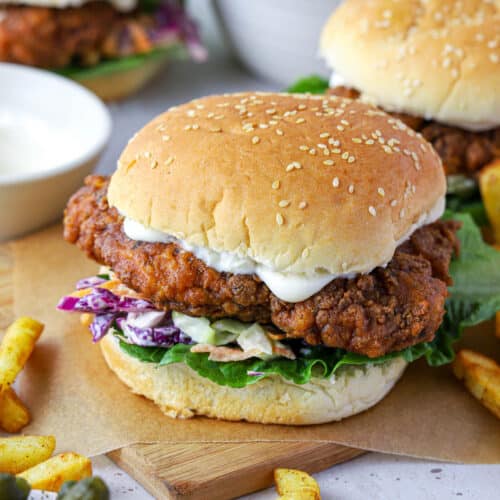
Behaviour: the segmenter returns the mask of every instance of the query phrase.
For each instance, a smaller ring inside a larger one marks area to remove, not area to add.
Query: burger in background
[[[186,14],[182,0],[121,0],[99,1],[73,0],[0,0],[0,61],[27,65],[53,70],[78,81],[92,90],[103,99],[110,100],[121,99],[137,91],[155,75],[169,59],[188,53],[196,60],[202,60],[206,57],[205,50],[200,43],[196,27]]]
[[[500,11],[498,2],[483,0],[404,2],[392,0],[346,0],[332,15],[324,28],[320,43],[320,53],[334,71],[329,83],[319,78],[303,81],[291,90],[325,92],[372,102],[420,133],[431,143],[442,159],[448,179],[448,207],[459,208],[466,201],[478,200],[477,177],[482,169],[500,156]]]

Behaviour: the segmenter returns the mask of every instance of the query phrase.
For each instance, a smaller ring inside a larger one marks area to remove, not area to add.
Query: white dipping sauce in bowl
[[[43,226],[61,217],[68,198],[81,185],[83,178],[92,171],[109,138],[111,130],[111,120],[108,110],[98,98],[81,86],[69,80],[46,71],[0,62],[0,240],[10,239]]]

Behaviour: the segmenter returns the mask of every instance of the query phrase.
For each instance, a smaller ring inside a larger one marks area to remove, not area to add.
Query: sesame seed
[[[349,156],[347,160],[349,164],[350,163],[354,163],[355,161],[355,157],[351,155],[352,156]]]
[[[252,139],[252,144],[254,144],[254,145],[259,143],[260,142],[260,138],[257,136],[253,136]]]
[[[374,218],[377,214],[375,207],[371,206],[369,206],[368,211]]]
[[[283,216],[279,213],[277,213],[276,216],[276,223],[280,226],[284,224],[284,220]]]
[[[159,124],[156,128],[157,131],[163,132],[166,128],[164,123],[160,123],[162,124]]]
[[[215,115],[215,113],[214,112],[210,112],[207,114],[207,118],[209,118],[209,119],[214,117]]]
[[[213,117],[215,118],[213,119],[218,120],[222,119],[226,116],[222,114],[220,114]]]
[[[272,189],[276,190],[279,189],[280,185],[280,181],[279,180],[275,180],[271,185]]]
[[[219,127],[213,127],[209,129],[212,133],[213,132],[217,133],[222,131],[223,130]]]
[[[310,148],[309,150],[309,154],[312,155],[316,155],[317,152],[316,151],[314,148]]]
[[[343,125],[348,126],[350,125],[348,121],[343,119],[339,122]]]
[[[499,58],[498,54],[494,53],[491,53],[489,56],[490,60],[495,64],[497,64],[499,62]]]
[[[172,164],[174,160],[174,157],[171,156],[167,158],[164,163],[167,167],[168,166]]]
[[[337,177],[336,177],[332,180],[332,184],[334,188],[338,188],[340,184],[339,178]]]
[[[193,110],[188,110],[186,114],[188,117],[192,117],[196,116],[196,112]]]
[[[166,142],[170,140],[170,136],[168,135],[163,135],[162,137],[162,141]]]
[[[300,145],[299,148],[299,150],[304,151],[308,151],[309,149],[310,148],[306,145]]]
[[[280,129],[276,129],[276,134],[280,136],[283,136],[284,134],[284,132]]]
[[[280,208],[285,208],[289,206],[291,202],[288,200],[280,200],[278,204]]]
[[[151,168],[154,169],[158,166],[158,161],[154,160],[153,160],[150,165]]]
[[[331,150],[331,153],[335,154],[339,154],[341,153],[341,149],[337,148],[335,148]]]
[[[340,125],[338,125],[337,128],[339,131],[343,131],[344,129],[344,127]]]
[[[375,129],[375,134],[377,137],[381,137],[382,136],[382,132],[381,131],[377,129],[376,131]]]
[[[151,152],[147,151],[143,153],[143,156],[146,158],[151,158],[152,156]]]
[[[199,125],[197,124],[193,124],[192,127],[193,130],[195,130],[199,129]]]
[[[259,123],[259,128],[264,129],[270,128],[269,127],[269,125],[265,123],[261,123],[260,125]]]
[[[188,131],[191,130],[192,126],[188,124],[189,125],[184,126],[184,130]]]
[[[348,190],[349,194],[353,194],[354,192],[354,185],[352,184],[350,184],[348,188]]]
[[[349,158],[349,154],[348,152],[344,152],[343,154],[342,152],[341,158],[345,160],[347,160]]]
[[[424,152],[428,151],[427,150],[425,144],[421,143],[420,146],[421,150]]]
[[[305,201],[301,201],[298,206],[300,210],[301,209],[305,209],[307,206],[307,202]]]
[[[365,144],[368,145],[372,145],[374,144],[374,140],[373,139],[369,139],[365,141]]]
[[[404,218],[405,214],[405,211],[403,207],[400,211],[400,214],[399,215],[401,219]]]
[[[362,143],[362,139],[358,138],[352,138],[352,142],[359,144]]]
[[[380,186],[377,190],[378,194],[383,197],[385,196],[385,192],[383,188],[381,187]]]
[[[388,146],[387,145],[383,145],[382,147],[384,151],[388,154],[392,154],[393,153],[392,149]]]
[[[311,251],[307,248],[305,248],[302,252],[302,256],[303,258],[307,258],[309,256],[310,252]]]
[[[302,167],[300,163],[296,161],[294,161],[287,165],[286,170],[288,172],[289,172],[295,169],[301,169]]]
[[[304,110],[308,107],[304,104],[299,104],[298,107],[299,110]]]
[[[301,124],[305,122],[305,119],[301,117],[297,119],[296,122],[297,124]]]
[[[327,132],[323,132],[325,133],[322,133],[318,136],[321,138],[325,138],[329,137],[330,134]]]
[[[328,159],[323,161],[323,164],[328,166],[332,166],[336,163],[332,160]]]
[[[269,109],[268,108],[265,112],[267,113],[265,114],[269,114],[271,115],[276,113],[276,109],[272,108]]]
[[[397,204],[398,203],[397,200],[395,200],[395,199],[391,201],[390,204],[391,207],[395,207]]]

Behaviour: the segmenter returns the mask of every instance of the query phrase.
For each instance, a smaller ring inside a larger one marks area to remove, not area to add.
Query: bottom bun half
[[[233,388],[219,385],[199,375],[186,365],[179,363],[160,367],[155,364],[142,362],[126,354],[112,335],[107,335],[100,343],[104,357],[108,365],[131,390],[154,401],[167,416],[179,418],[188,418],[199,415],[233,421],[244,420],[257,423],[299,425],[317,424],[340,420],[368,409],[380,401],[392,388],[402,374],[407,364],[402,358],[396,358],[384,364],[364,367],[350,367],[342,369],[331,379],[316,378],[307,384],[297,385],[278,376],[267,377],[245,388]]]
[[[115,101],[124,99],[136,93],[156,77],[167,64],[167,57],[147,59],[139,66],[124,70],[119,70],[102,74],[77,76],[72,78],[93,92],[104,101]]]

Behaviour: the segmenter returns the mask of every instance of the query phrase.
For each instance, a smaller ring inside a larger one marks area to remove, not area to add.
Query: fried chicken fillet
[[[123,283],[154,303],[157,308],[169,311],[175,310],[196,316],[207,316],[212,318],[233,317],[241,320],[272,324],[291,338],[301,338],[310,344],[341,348],[371,357],[376,357],[432,339],[443,318],[447,287],[450,282],[448,267],[453,253],[458,251],[458,242],[455,233],[460,224],[453,221],[441,221],[425,226],[414,232],[411,238],[398,247],[393,258],[385,268],[378,267],[370,273],[350,279],[335,279],[319,292],[303,302],[290,303],[279,300],[257,276],[217,272],[175,243],[144,243],[129,239],[122,230],[123,217],[113,208],[108,207],[107,194],[108,178],[92,175],[69,202],[65,215],[64,234],[66,240],[75,244],[98,263],[111,267]]]

